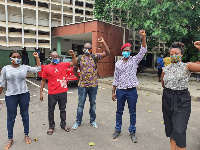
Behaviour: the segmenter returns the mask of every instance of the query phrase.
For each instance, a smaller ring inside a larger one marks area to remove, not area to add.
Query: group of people
[[[91,125],[95,128],[99,127],[96,121],[96,98],[98,87],[98,75],[96,62],[110,54],[109,48],[103,38],[98,38],[98,42],[103,44],[105,51],[102,53],[92,54],[92,46],[90,43],[86,43],[83,50],[84,54],[79,56],[76,58],[72,49],[68,52],[72,57],[73,61],[60,63],[59,54],[55,51],[50,54],[51,63],[44,68],[42,76],[40,94],[40,100],[44,101],[43,90],[47,79],[48,81],[48,112],[49,128],[47,131],[47,135],[52,135],[55,127],[54,114],[54,110],[57,103],[60,111],[60,127],[65,131],[69,133],[70,129],[66,124],[66,112],[67,94],[68,88],[66,78],[66,69],[70,67],[74,66],[73,72],[79,80],[78,87],[78,103],[76,121],[72,127],[75,131],[81,124],[83,115],[83,110],[87,95],[89,96],[90,108],[89,112]],[[187,124],[190,116],[191,108],[191,98],[188,89],[188,83],[191,72],[200,72],[200,64],[192,63],[183,63],[181,58],[182,58],[184,50],[184,45],[179,42],[174,42],[170,48],[170,56],[171,64],[162,68],[160,79],[163,87],[162,108],[165,127],[166,136],[170,137],[171,149],[174,150],[182,150],[186,149],[186,134]],[[137,143],[136,132],[136,105],[138,97],[136,88],[139,83],[136,76],[138,65],[147,51],[146,36],[145,30],[140,30],[139,32],[142,38],[142,43],[140,51],[137,55],[131,57],[131,44],[129,43],[124,44],[121,48],[123,58],[115,63],[115,67],[112,94],[113,101],[117,101],[116,122],[115,131],[112,136],[114,140],[121,134],[122,119],[125,103],[127,100],[130,116],[130,122],[129,131],[132,142]],[[0,85],[0,95],[7,82],[7,90],[5,95],[5,99],[7,108],[7,119],[8,141],[4,148],[9,149],[13,142],[13,130],[18,104],[24,127],[25,142],[30,145],[31,141],[29,134],[29,115],[28,111],[30,98],[30,94],[25,81],[27,72],[37,72],[41,69],[39,56],[35,51],[32,55],[36,58],[37,66],[35,67],[31,67],[27,65],[20,65],[21,59],[21,54],[17,51],[10,52],[11,65],[4,66],[1,72]],[[200,41],[196,41],[193,45],[200,50]],[[78,68],[80,69],[80,73],[77,72]]]

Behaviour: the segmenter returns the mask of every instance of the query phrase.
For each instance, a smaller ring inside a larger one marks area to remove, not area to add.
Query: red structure
[[[128,31],[126,28],[124,32],[124,28],[113,25],[99,21],[92,21],[90,22],[85,22],[77,24],[69,25],[64,26],[55,28],[52,31],[52,36],[58,36],[62,38],[62,36],[69,35],[87,33],[91,32],[92,34],[92,52],[95,53],[100,53],[104,51],[103,47],[100,44],[97,39],[100,37],[103,37],[107,44],[110,50],[110,55],[105,58],[97,62],[98,68],[98,72],[100,76],[100,77],[113,76],[114,72],[115,58],[115,56],[121,56],[121,51],[120,49],[123,44],[124,33],[125,33],[125,42],[129,41],[128,40]]]

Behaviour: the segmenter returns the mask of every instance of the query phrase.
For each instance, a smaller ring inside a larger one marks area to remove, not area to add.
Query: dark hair
[[[14,50],[12,51],[11,51],[9,56],[10,58],[13,54],[14,53],[18,53],[21,57],[21,53],[19,51],[15,50]]]
[[[170,50],[173,48],[179,48],[181,51],[181,53],[182,55],[185,49],[185,45],[183,43],[179,42],[175,42],[171,45]]]

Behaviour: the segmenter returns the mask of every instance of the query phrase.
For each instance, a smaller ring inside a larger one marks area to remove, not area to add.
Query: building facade
[[[39,48],[47,57],[52,50],[57,50],[59,54],[67,55],[67,51],[71,49],[75,50],[77,55],[78,55],[84,44],[84,43],[88,42],[92,43],[92,32],[81,34],[83,33],[70,34],[60,37],[61,36],[52,35],[52,31],[60,27],[66,26],[70,26],[76,24],[89,22],[94,19],[93,13],[95,0],[0,0],[0,57],[1,61],[0,68],[10,62],[7,58],[8,54],[11,50],[20,50],[25,46],[31,58],[31,54],[34,50]],[[112,20],[109,24],[120,28],[124,31],[121,36],[122,36],[122,43],[129,42],[133,45],[133,52],[138,52],[141,44],[141,39],[138,33],[132,29],[134,28],[129,28],[126,22],[119,17],[121,13],[127,16],[127,20],[129,17],[129,13],[127,12],[117,10],[119,15],[111,14]],[[151,56],[149,61],[152,62],[150,66],[153,67],[156,58],[156,54],[163,46],[159,46],[154,50],[149,50],[148,52]],[[29,64],[34,65],[34,59],[30,58],[31,63]],[[125,30],[129,29],[129,34],[126,34]]]

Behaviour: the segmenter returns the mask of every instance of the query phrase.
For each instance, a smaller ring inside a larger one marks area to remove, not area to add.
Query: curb
[[[162,90],[158,90],[152,89],[145,87],[143,87],[139,85],[137,87],[138,90],[143,91],[154,93],[159,94],[157,95],[162,95],[163,91],[162,93]],[[98,83],[107,84],[108,85],[112,85],[112,82],[108,81],[104,81],[100,79],[99,81],[98,79]],[[192,96],[191,94],[191,100],[196,102],[200,102],[200,97]]]

